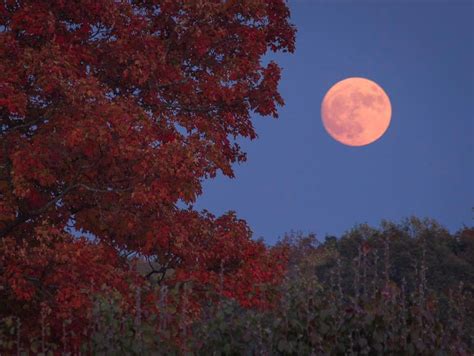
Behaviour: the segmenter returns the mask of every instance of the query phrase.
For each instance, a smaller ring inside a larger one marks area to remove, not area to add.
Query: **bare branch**
[[[103,193],[123,192],[129,192],[133,190],[130,188],[125,189],[107,188],[107,189],[91,187],[85,184],[81,183],[80,183],[76,185],[85,189],[92,192]]]

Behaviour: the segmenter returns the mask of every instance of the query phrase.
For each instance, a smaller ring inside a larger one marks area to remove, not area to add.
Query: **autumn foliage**
[[[267,286],[276,285],[283,272],[284,251],[269,251],[262,243],[251,240],[251,232],[246,223],[230,213],[217,217],[193,209],[192,204],[201,192],[202,179],[214,177],[219,171],[232,178],[232,163],[245,161],[245,154],[234,141],[237,137],[256,138],[250,114],[277,117],[277,108],[283,101],[277,89],[281,69],[273,61],[263,65],[262,58],[268,50],[293,52],[295,29],[288,23],[289,12],[284,0],[209,0],[205,1],[169,0],[79,0],[5,0],[0,6],[0,314],[17,316],[26,331],[38,325],[46,312],[52,320],[53,333],[68,319],[86,322],[91,293],[105,287],[123,293],[125,300],[130,286],[143,283],[130,266],[130,256],[141,256],[161,267],[151,272],[165,285],[191,281],[194,289],[191,299],[210,289],[216,289],[245,305],[267,306],[272,301]],[[79,232],[87,233],[95,239],[77,239]]]

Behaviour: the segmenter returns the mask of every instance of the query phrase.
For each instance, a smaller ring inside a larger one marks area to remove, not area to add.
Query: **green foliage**
[[[180,339],[185,340],[185,333],[181,331],[183,315],[179,312],[177,303],[167,303],[163,301],[163,295],[157,294],[157,303],[160,309],[159,313],[149,313],[141,309],[142,300],[141,289],[136,289],[136,304],[134,310],[127,310],[119,293],[96,297],[92,320],[94,321],[88,342],[82,346],[82,352],[86,354],[113,355],[154,355],[158,354],[169,355],[175,355],[186,349],[186,344],[178,341]],[[173,296],[180,292],[176,289],[169,291],[165,290],[166,295]],[[157,293],[160,288],[156,288]]]
[[[420,219],[412,217],[398,224],[386,221],[382,222],[380,229],[374,229],[366,225],[359,225],[345,234],[338,240],[328,239],[318,247],[322,249],[334,251],[333,257],[317,269],[317,274],[322,283],[329,283],[328,269],[334,268],[337,259],[341,260],[345,276],[342,280],[342,287],[345,292],[353,290],[357,272],[355,265],[360,257],[361,269],[359,277],[361,291],[379,286],[374,286],[375,281],[381,276],[388,272],[388,277],[400,287],[405,279],[407,293],[416,293],[422,287],[424,293],[429,292],[435,296],[438,302],[439,317],[445,324],[449,317],[451,300],[450,293],[458,289],[461,282],[463,290],[467,296],[474,294],[474,229],[465,227],[453,235],[432,219]],[[471,296],[464,301],[466,311],[463,316],[465,341],[473,347],[474,323],[474,302]],[[361,245],[366,249],[366,256],[360,248]]]

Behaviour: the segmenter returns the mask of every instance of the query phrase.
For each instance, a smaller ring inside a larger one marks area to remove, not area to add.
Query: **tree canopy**
[[[276,283],[283,271],[282,254],[268,251],[262,243],[251,240],[251,232],[246,223],[231,212],[220,217],[194,210],[192,204],[200,193],[202,180],[220,173],[233,177],[232,163],[245,161],[245,154],[234,140],[238,137],[256,138],[250,114],[277,117],[277,106],[284,103],[277,89],[281,68],[273,61],[264,64],[263,57],[268,51],[293,52],[296,29],[289,23],[289,11],[284,0],[220,1],[133,0],[125,1],[6,0],[0,4],[0,276],[2,307],[23,315],[36,313],[45,302],[51,309],[79,310],[84,304],[90,288],[98,288],[102,282],[123,291],[127,263],[125,255],[142,255],[161,266],[155,273],[163,277],[171,268],[174,276],[166,282],[193,281],[197,291],[222,284],[222,292],[250,305],[267,303],[259,283]],[[74,231],[86,232],[95,237],[96,244],[74,238]],[[91,287],[92,275],[97,285]],[[79,289],[84,298],[77,297]]]

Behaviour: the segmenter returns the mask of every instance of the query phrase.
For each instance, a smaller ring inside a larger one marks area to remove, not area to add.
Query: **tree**
[[[245,161],[245,154],[235,142],[236,137],[256,138],[250,114],[277,117],[277,105],[284,105],[277,88],[281,69],[272,60],[264,66],[262,58],[268,50],[290,52],[294,50],[295,30],[289,22],[289,10],[283,0],[210,0],[206,1],[162,0],[76,0],[5,0],[0,6],[0,242],[6,245],[20,246],[27,255],[39,248],[48,252],[52,245],[37,236],[53,235],[64,244],[61,251],[74,251],[76,242],[71,238],[72,230],[89,232],[99,243],[99,249],[105,249],[116,257],[102,259],[103,271],[126,266],[126,259],[118,257],[132,253],[145,256],[162,266],[155,272],[163,278],[170,268],[175,272],[168,283],[193,280],[197,290],[223,284],[222,292],[245,303],[265,303],[257,287],[262,283],[276,283],[283,270],[280,257],[270,252],[260,243],[251,240],[251,230],[231,212],[220,217],[194,210],[192,204],[200,193],[202,180],[216,175],[218,171],[233,178],[232,163]],[[54,287],[32,266],[18,265],[13,279],[6,275],[10,260],[4,255],[0,267],[3,292],[10,304],[20,297],[13,283],[29,284],[28,300],[47,300],[51,308],[57,308],[63,284],[70,279],[84,282],[85,276],[73,272],[55,281]],[[82,264],[87,254],[67,262]],[[186,203],[187,208],[179,208],[178,202]]]
[[[454,333],[461,337],[472,348],[474,324],[473,302],[472,293],[474,289],[474,266],[472,256],[472,228],[465,227],[453,235],[433,219],[410,217],[399,223],[388,221],[382,221],[380,228],[376,229],[366,225],[358,225],[343,235],[336,241],[326,241],[318,247],[321,251],[334,251],[334,257],[317,268],[317,275],[324,284],[331,285],[331,280],[339,268],[344,272],[340,282],[342,291],[352,293],[369,294],[384,285],[386,280],[392,280],[400,289],[403,285],[408,294],[434,295],[437,300],[440,320],[446,324],[450,324],[447,320],[457,314],[456,324],[460,331]],[[465,297],[454,298],[459,291],[463,293]]]

